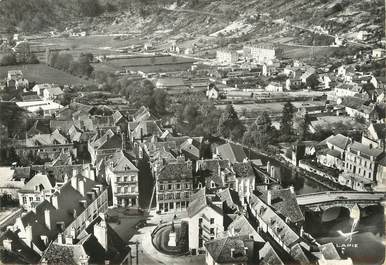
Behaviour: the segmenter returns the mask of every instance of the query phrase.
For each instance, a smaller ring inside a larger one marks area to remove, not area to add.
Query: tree
[[[8,53],[10,54],[5,54],[2,58],[1,57],[0,64],[4,66],[11,65],[16,65],[17,63],[16,56],[12,53]]]
[[[228,105],[227,105],[225,110],[221,116],[218,124],[218,128],[217,130],[218,134],[224,137],[232,139],[241,139],[245,131],[245,128],[241,121],[240,121],[236,112],[231,104],[230,104]]]
[[[273,135],[273,131],[272,124],[271,120],[267,112],[264,112],[258,116],[256,120],[248,129],[244,135],[243,142],[246,145],[250,145],[255,146],[259,148],[265,148],[269,144],[272,139]]]
[[[303,141],[306,140],[307,136],[308,136],[309,130],[308,130],[310,122],[310,118],[308,114],[306,113],[303,115],[297,115],[295,119],[295,123],[294,126],[296,130],[297,134],[297,137],[299,141]]]
[[[292,103],[290,102],[286,102],[283,108],[282,114],[282,118],[280,124],[280,131],[282,136],[287,137],[291,136],[292,135],[293,117],[295,109]]]

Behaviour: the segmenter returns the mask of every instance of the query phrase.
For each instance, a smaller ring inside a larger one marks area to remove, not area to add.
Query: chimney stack
[[[51,224],[50,211],[51,210],[47,209],[44,212],[45,224],[50,231],[52,228]]]
[[[78,190],[77,181],[76,173],[71,179],[71,186],[76,190]]]
[[[267,204],[270,205],[271,205],[272,196],[271,191],[272,190],[268,190],[267,195]]]
[[[81,180],[79,180],[78,184],[79,188],[78,186],[78,191],[80,192],[82,196],[85,196],[85,192],[84,181],[82,178]]]
[[[231,248],[231,257],[234,258],[236,257],[234,257],[235,251],[235,249],[233,248]]]
[[[59,233],[57,237],[57,240],[59,244],[63,244],[63,237],[62,233]]]
[[[3,241],[3,245],[4,249],[5,249],[11,252],[13,251],[12,240],[8,239],[4,239]]]
[[[107,251],[108,247],[108,243],[107,226],[105,221],[103,217],[101,221],[101,222],[97,224],[94,225],[94,235],[97,239],[101,246]]]
[[[295,194],[294,187],[292,184],[289,188],[292,194]]]

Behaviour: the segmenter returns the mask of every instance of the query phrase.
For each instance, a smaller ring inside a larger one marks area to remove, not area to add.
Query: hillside
[[[191,39],[191,43],[206,45],[215,39],[218,44],[228,44],[227,39],[241,39],[245,41],[257,41],[274,39],[288,43],[327,45],[331,44],[335,35],[363,42],[372,43],[378,42],[384,31],[384,0],[256,0],[248,1],[226,0],[197,0],[179,1],[164,0],[160,1],[144,0],[46,0],[2,0],[0,4],[0,25],[3,25],[3,31],[7,30],[5,26],[16,27],[17,30],[26,32],[46,31],[55,27],[61,30],[66,26],[87,28],[91,33],[114,32],[120,33],[137,31],[145,34],[151,39],[157,39],[160,35],[187,40]],[[310,34],[309,29],[322,33],[318,35]],[[303,30],[295,26],[299,26],[308,29]]]

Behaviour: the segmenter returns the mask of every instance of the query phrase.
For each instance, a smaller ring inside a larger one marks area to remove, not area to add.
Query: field
[[[36,64],[34,65],[33,64],[29,65],[3,66],[0,66],[0,79],[6,78],[8,70],[18,70],[16,69],[22,70],[24,77],[30,81],[30,82],[34,81],[38,83],[55,83],[59,85],[66,85],[70,84],[75,85],[81,84],[85,85],[92,84],[93,81],[77,77],[70,74],[54,68],[52,68],[44,64]]]
[[[330,56],[338,49],[342,49],[338,47],[318,46],[312,47],[308,46],[304,46],[304,47],[300,46],[282,45],[281,46],[283,49],[283,55],[284,57],[293,58],[302,58],[317,57],[321,57]]]

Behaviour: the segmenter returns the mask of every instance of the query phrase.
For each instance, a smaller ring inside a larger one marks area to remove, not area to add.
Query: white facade
[[[215,239],[219,235],[223,234],[224,230],[223,223],[223,216],[218,212],[209,206],[206,206],[200,211],[189,219],[189,249],[192,251],[197,253],[200,250],[204,250],[204,242]]]
[[[216,53],[216,59],[219,64],[233,64],[237,62],[238,58],[236,51],[226,50],[217,50]]]

